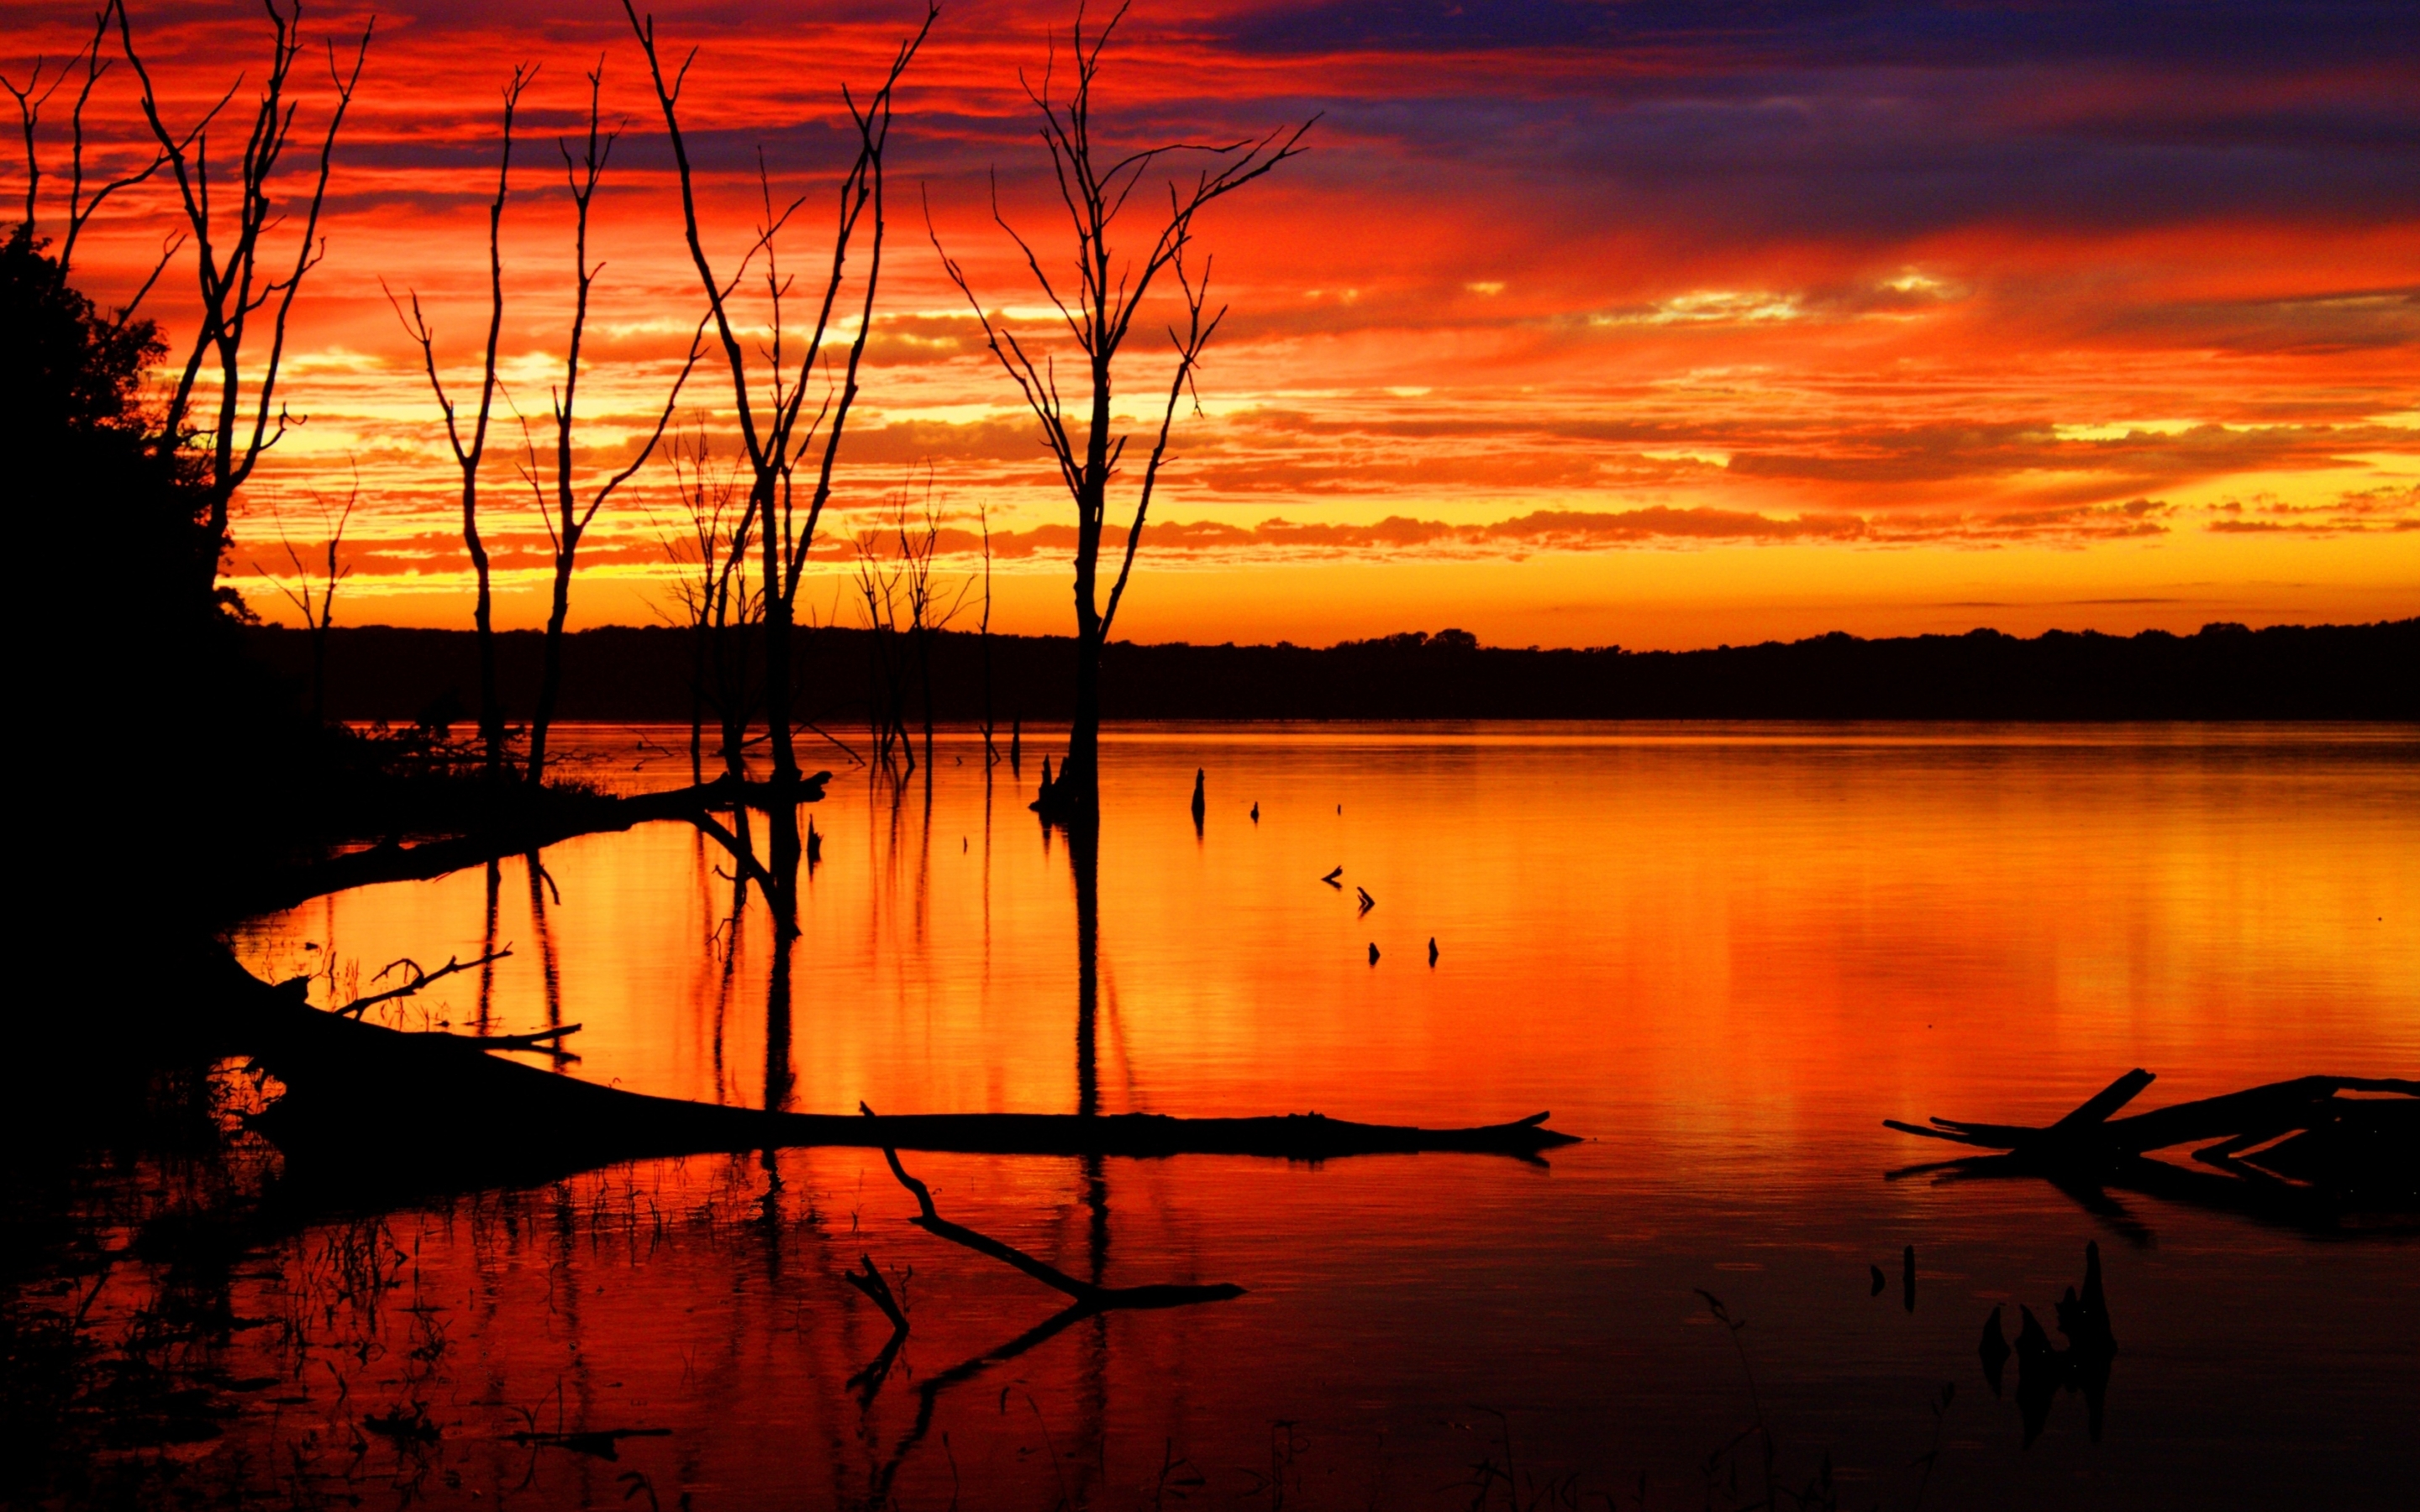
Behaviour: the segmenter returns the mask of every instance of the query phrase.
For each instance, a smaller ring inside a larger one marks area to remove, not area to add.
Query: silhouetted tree
[[[985,331],[988,348],[1036,417],[1078,516],[1075,568],[1076,652],[1074,713],[1068,750],[1043,804],[1047,817],[1068,822],[1096,816],[1100,664],[1144,529],[1151,496],[1165,458],[1173,414],[1225,310],[1205,316],[1209,265],[1198,283],[1186,270],[1196,218],[1203,208],[1299,154],[1311,120],[1256,139],[1221,144],[1169,143],[1113,155],[1094,139],[1093,96],[1103,52],[1125,11],[1124,7],[1089,38],[1080,8],[1072,30],[1075,85],[1064,101],[1054,99],[1047,68],[1039,87],[1026,84],[1074,237],[1078,283],[1071,303],[1034,249],[1001,213],[995,183],[991,210],[1084,357],[1089,393],[1063,397],[1050,357],[1036,359],[1001,315],[989,314],[933,232],[933,245]],[[1176,278],[1185,313],[1184,327],[1168,329],[1177,355],[1159,427],[1138,490],[1119,570],[1104,604],[1097,591],[1099,555],[1108,523],[1109,488],[1130,437],[1113,435],[1112,391],[1116,362],[1154,285],[1164,272]],[[1199,154],[1211,160],[1188,182],[1169,178],[1166,213],[1139,264],[1121,260],[1110,245],[1115,220],[1164,158]]]
[[[285,11],[264,0],[271,29],[268,66],[242,151],[233,163],[211,162],[209,128],[242,85],[240,80],[183,133],[172,130],[162,116],[155,84],[137,52],[124,5],[114,7],[123,52],[140,81],[142,111],[178,187],[193,244],[198,305],[193,345],[168,399],[159,435],[182,440],[193,421],[196,393],[207,367],[217,393],[206,428],[198,427],[208,542],[208,584],[213,587],[228,536],[229,504],[264,453],[281,440],[293,419],[276,396],[288,317],[300,287],[326,252],[318,232],[336,141],[365,63],[373,27],[365,25],[346,67],[332,39],[325,45],[334,100],[318,147],[317,168],[291,259],[271,258],[264,239],[289,217],[272,189],[296,123],[299,104],[290,95],[291,72],[303,49],[300,0]],[[246,343],[255,333],[253,317],[267,312],[268,350],[254,349],[247,394]]]
[[[777,210],[759,158],[765,219],[730,276],[718,275],[701,239],[692,160],[678,116],[679,95],[697,55],[693,50],[668,75],[652,23],[625,0],[625,10],[648,63],[677,172],[687,240],[729,369],[737,426],[751,474],[751,504],[758,524],[765,632],[764,692],[773,785],[778,795],[794,794],[800,776],[794,747],[792,639],[798,590],[832,481],[848,416],[859,393],[859,371],[872,326],[883,241],[883,164],[896,85],[929,34],[939,10],[929,8],[919,30],[899,46],[883,83],[863,108],[844,89],[858,141],[853,162],[840,182],[829,275],[801,350],[783,320],[790,283],[779,270],[776,241],[804,196]],[[764,255],[770,340],[757,349],[766,377],[752,376],[749,348],[730,299],[758,255]],[[836,379],[827,352],[850,255],[861,233],[870,242],[857,329]],[[795,876],[799,841],[794,805],[778,796],[770,807],[774,875]],[[795,496],[796,471],[814,455],[820,441],[820,455],[801,518]],[[803,407],[819,371],[830,387],[812,416]]]
[[[682,569],[673,590],[691,637],[691,780],[703,781],[703,732],[706,711],[710,705],[718,715],[724,771],[743,779],[748,711],[748,629],[761,618],[762,597],[748,576],[754,512],[737,486],[736,466],[716,470],[703,421],[689,447],[671,451],[675,485],[688,517],[687,533],[664,537],[667,557]]]
[[[312,645],[312,722],[323,726],[327,723],[325,665],[328,636],[333,625],[333,605],[338,585],[351,575],[352,567],[339,563],[342,540],[360,494],[358,469],[343,508],[333,512],[314,494],[322,513],[324,563],[314,572],[287,536],[282,512],[278,516],[278,536],[296,579],[290,585],[280,576],[254,563],[256,574],[271,579],[282,594],[300,610]]]
[[[920,511],[912,507],[908,488],[893,496],[890,529],[861,532],[856,540],[858,558],[857,584],[872,640],[870,664],[874,685],[869,719],[876,760],[888,763],[894,746],[907,748],[906,695],[911,670],[920,683],[925,764],[931,763],[935,723],[930,639],[957,617],[975,580],[970,577],[953,591],[934,579],[942,523],[928,473]],[[906,750],[908,770],[917,763],[911,748]]]
[[[537,70],[532,65],[517,66],[503,93],[500,160],[495,197],[489,205],[489,230],[490,311],[477,405],[466,443],[456,408],[441,378],[434,353],[434,337],[415,292],[411,293],[409,316],[389,290],[388,300],[422,353],[426,374],[445,421],[448,441],[461,474],[462,532],[476,578],[473,616],[480,680],[479,725],[487,772],[499,779],[506,767],[506,733],[497,677],[493,627],[490,563],[478,521],[478,485],[497,384],[497,359],[504,307],[500,239],[501,222],[507,195],[515,115],[522,93]]]
[[[903,563],[906,532],[903,514],[900,524],[903,549],[900,559],[890,556],[881,529],[861,531],[855,539],[856,565],[854,582],[867,631],[867,710],[870,762],[888,768],[896,753],[905,749],[910,771],[916,761],[908,740],[903,709],[906,659],[897,647],[899,606],[906,569]]]
[[[580,541],[607,500],[644,466],[669,424],[682,388],[702,354],[703,324],[651,432],[628,463],[595,487],[583,502],[575,476],[575,413],[582,348],[594,281],[603,264],[591,264],[586,254],[592,204],[617,133],[601,131],[601,66],[588,74],[591,87],[583,150],[576,160],[567,143],[560,142],[575,219],[576,295],[562,386],[551,392],[551,411],[555,433],[551,500],[539,483],[534,446],[528,474],[553,547],[553,565],[550,610],[544,636],[540,688],[528,739],[527,779],[532,787],[543,783],[547,739],[561,689],[562,643]]]

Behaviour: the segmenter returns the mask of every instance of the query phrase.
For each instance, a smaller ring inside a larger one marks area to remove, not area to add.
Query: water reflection
[[[498,950],[498,925],[502,883],[502,860],[491,857],[484,866],[485,894],[480,954],[483,958],[480,971],[474,1031],[484,1037],[492,1030],[496,955]]]
[[[158,1232],[159,1266],[121,1237],[85,1326],[231,1412],[183,1461],[266,1500],[389,1492],[443,1503],[800,1505],[1147,1504],[1172,1463],[1201,1467],[1190,1505],[1267,1505],[1277,1422],[1288,1480],[1328,1504],[1434,1504],[1480,1460],[1629,1504],[1707,1501],[1701,1467],[1754,1411],[1793,1487],[1827,1458],[1857,1502],[1961,1505],[2386,1503],[2409,1479],[2381,1453],[2419,1318],[2406,1242],[2309,1243],[2149,1192],[2125,1202],[2158,1247],[2113,1251],[2128,1352],[2121,1419],[2096,1445],[2102,1387],[2055,1343],[2007,1401],[1970,1392],[1935,1413],[1935,1382],[1975,1368],[1978,1316],[2056,1297],[2094,1221],[2041,1182],[1879,1182],[1900,1151],[1882,1115],[1940,1106],[2046,1123],[2125,1065],[2156,1065],[2183,1098],[2284,1074],[2420,1063],[2419,795],[2408,733],[2134,733],[1654,737],[1332,731],[1133,733],[1117,749],[1099,832],[1023,840],[1021,785],[945,739],[917,784],[840,781],[815,814],[829,852],[796,876],[793,917],[729,853],[673,825],[578,841],[440,882],[354,893],[256,928],[241,945],[267,976],[288,976],[307,939],[367,964],[504,943],[506,881],[529,891],[529,946],[478,975],[476,1021],[500,1032],[585,1021],[580,1077],[684,1096],[830,1111],[1324,1112],[1470,1123],[1537,1110],[1596,1137],[1540,1168],[1442,1155],[1333,1163],[918,1158],[946,1213],[1086,1282],[1246,1279],[1251,1295],[1217,1307],[1041,1319],[1032,1280],[924,1232],[877,1155],[835,1149],[647,1163],[499,1191],[397,1201],[337,1175],[315,1189],[264,1153],[252,1209],[149,1175],[164,1211],[239,1215],[211,1259]],[[890,1323],[840,1277],[869,1257],[901,1285],[913,1331],[876,1379]],[[1748,1317],[1757,1405],[1694,1296],[1703,1288]],[[1869,1262],[1920,1245],[1922,1308],[1867,1298]],[[1205,824],[1195,829],[1186,795],[1205,771]]]

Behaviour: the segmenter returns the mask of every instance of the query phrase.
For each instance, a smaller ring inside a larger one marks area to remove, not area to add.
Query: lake
[[[1437,1126],[1535,1114],[1584,1140],[1541,1159],[1432,1154],[1329,1160],[905,1157],[948,1217],[1104,1283],[1235,1282],[1237,1300],[1089,1318],[1032,1338],[1062,1300],[1026,1276],[909,1225],[917,1207],[875,1151],[823,1149],[624,1165],[543,1187],[309,1218],[227,1258],[200,1334],[235,1414],[188,1450],[197,1475],[242,1476],[280,1496],[662,1507],[1741,1505],[1775,1485],[1858,1506],[2406,1505],[2420,1467],[2420,1252],[2409,1222],[2310,1231],[2151,1196],[1892,1173],[1959,1152],[1884,1128],[1885,1117],[2048,1123],[2133,1066],[2159,1074],[2137,1109],[2306,1073],[2420,1075],[2420,735],[2411,728],[1690,725],[1125,727],[1105,736],[1096,947],[1084,961],[1069,847],[1026,811],[1048,733],[1027,732],[1019,774],[955,731],[904,781],[807,751],[833,770],[795,941],[778,943],[762,899],[735,903],[727,856],[680,824],[583,838],[489,870],[323,898],[240,932],[238,955],[265,977],[316,974],[314,1002],[346,1001],[389,961],[513,952],[393,1007],[386,1022],[514,1032],[578,1022],[566,1074],[681,1098],[812,1111],[1298,1113]],[[2119,1348],[2101,1411],[2063,1391],[2030,1442],[2015,1392],[1986,1381],[1977,1342],[1994,1306],[2040,1316],[2080,1279],[2096,1242]],[[582,776],[628,791],[686,781],[685,731],[582,728],[564,742]],[[889,1325],[840,1275],[865,1257],[905,1291],[913,1331],[878,1375]],[[177,1279],[130,1259],[95,1316],[136,1320]]]

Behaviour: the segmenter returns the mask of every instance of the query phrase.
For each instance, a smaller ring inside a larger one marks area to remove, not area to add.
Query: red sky
[[[1202,414],[1183,419],[1120,632],[1138,639],[1326,640],[1451,624],[1498,643],[1688,645],[1817,633],[2365,620],[2420,612],[2420,55],[2394,7],[1572,4],[1137,7],[1109,55],[1099,122],[1117,143],[1239,136],[1320,113],[1309,155],[1206,213],[1201,232],[1231,314],[1201,376]],[[339,623],[468,624],[455,471],[433,403],[380,284],[423,297],[454,382],[475,378],[498,90],[517,61],[536,62],[506,218],[505,380],[535,420],[560,374],[572,263],[556,133],[572,127],[600,56],[608,121],[628,120],[600,201],[583,461],[608,470],[663,394],[700,310],[659,124],[618,7],[442,3],[383,12],[336,161],[325,257],[299,300],[284,383],[302,427],[277,447],[239,502],[235,579],[265,616],[287,608],[256,571],[322,533],[318,505],[363,481]],[[918,193],[987,302],[1035,332],[1037,297],[984,212],[993,169],[1010,215],[1048,252],[1061,246],[1017,72],[1040,68],[1065,9],[1019,4],[949,4],[900,96],[888,256],[868,380],[811,602],[846,623],[849,539],[923,470],[955,526],[985,506],[1001,539],[996,628],[1066,629],[1066,505],[1034,432],[924,241]],[[921,13],[906,6],[736,3],[658,7],[660,32],[700,54],[682,114],[707,171],[709,248],[734,260],[756,222],[755,152],[791,193],[828,187],[842,160],[840,84],[867,82]],[[176,123],[260,69],[266,28],[252,4],[132,0],[133,26]],[[654,465],[600,517],[573,600],[574,624],[647,623],[669,599],[661,537],[680,517],[670,469]],[[548,558],[509,416],[485,482],[506,624],[538,623]],[[113,200],[78,253],[79,281],[105,301],[132,290],[175,213],[157,183]],[[81,44],[83,8],[8,0],[7,76]],[[102,162],[138,146],[131,73],[120,64],[97,87],[86,126]],[[709,369],[683,395],[682,420],[728,444],[729,384]],[[1167,380],[1165,346],[1139,338],[1125,388],[1140,413]],[[191,267],[176,264],[146,307],[189,341]],[[311,37],[357,35],[365,11],[308,10]],[[64,152],[65,96],[46,113],[40,146],[52,169]],[[309,132],[329,91],[306,63],[300,128]],[[785,251],[804,270],[815,253],[812,224]]]

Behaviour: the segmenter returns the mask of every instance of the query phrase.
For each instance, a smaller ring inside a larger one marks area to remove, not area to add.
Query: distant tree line
[[[1466,632],[1413,633],[1327,647],[1109,643],[1102,652],[1101,706],[1112,719],[1872,718],[2054,720],[2420,718],[2420,619],[2364,625],[2247,627],[2216,624],[2184,636],[2156,630],[2127,636],[2054,631],[2024,639],[1991,631],[1869,640],[1837,633],[1803,640],[1682,652],[1481,647]],[[460,718],[477,673],[472,639],[461,632],[370,627],[337,631],[330,663],[332,712],[349,719]],[[1001,722],[1064,724],[1074,713],[1066,639],[937,631],[929,637],[933,711],[940,722],[980,726],[989,699]],[[685,723],[690,708],[687,641],[675,629],[605,628],[567,638],[561,708],[567,718]],[[845,628],[799,633],[794,656],[828,696],[803,713],[854,749],[862,748],[880,645],[876,632]],[[301,631],[252,628],[244,636],[264,663],[299,672],[308,665],[308,640]],[[506,687],[532,688],[542,660],[536,631],[499,637]]]

